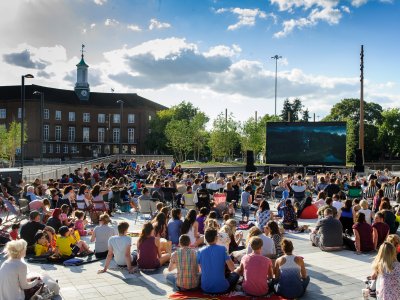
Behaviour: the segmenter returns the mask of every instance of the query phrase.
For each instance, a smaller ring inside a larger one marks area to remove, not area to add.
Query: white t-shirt
[[[94,233],[96,238],[95,243],[95,251],[98,252],[104,252],[108,250],[108,242],[110,238],[111,237],[117,234],[116,230],[113,228],[107,225],[99,225],[101,226],[96,226],[94,229]]]
[[[371,225],[372,221],[372,211],[369,209],[361,209],[357,212],[359,213],[363,213],[365,215],[365,219],[368,224]]]
[[[264,256],[271,255],[275,255],[276,253],[275,245],[273,240],[265,235],[266,234],[261,234],[257,236],[262,239],[263,243],[261,254]],[[252,253],[252,249],[250,245],[250,243],[247,248],[247,254],[248,254]]]
[[[342,202],[340,201],[333,201],[332,206],[336,208],[339,213],[340,211],[340,209],[344,206]]]
[[[132,244],[132,240],[131,237],[127,236],[111,236],[108,241],[108,245],[112,247],[114,256],[114,259],[117,264],[122,266],[126,265],[126,260],[125,256],[126,252],[126,248]]]

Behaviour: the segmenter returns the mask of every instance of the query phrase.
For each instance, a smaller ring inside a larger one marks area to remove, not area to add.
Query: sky
[[[284,99],[299,98],[307,109],[319,119],[328,114],[332,106],[344,98],[360,98],[360,47],[364,45],[365,100],[378,103],[385,108],[400,107],[400,62],[398,56],[400,45],[400,0],[188,0],[2,0],[0,4],[2,15],[0,19],[0,85],[19,85],[23,74],[32,73],[36,78],[27,80],[25,84],[35,84],[64,89],[73,89],[76,79],[76,65],[80,59],[81,44],[85,45],[85,60],[89,66],[89,83],[92,92],[132,92],[169,107],[184,101],[190,101],[212,119],[226,109],[242,122],[255,115],[274,114],[275,76],[275,61],[272,56],[279,55],[277,101],[279,115]]]

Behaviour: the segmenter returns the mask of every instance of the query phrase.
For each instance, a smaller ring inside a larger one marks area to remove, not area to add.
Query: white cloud
[[[105,26],[115,26],[119,24],[119,22],[117,20],[108,18],[105,20]]]
[[[351,3],[351,5],[355,7],[359,7],[367,3],[369,1],[367,0],[352,0]]]
[[[108,1],[106,0],[93,0],[94,3],[101,6],[102,5],[106,3]]]
[[[347,13],[351,13],[350,8],[347,6],[343,6],[345,5],[341,6],[342,11]]]
[[[139,32],[142,30],[139,26],[134,24],[129,24],[131,25],[127,25],[127,28],[132,31]]]
[[[94,29],[96,26],[95,22],[94,24],[93,22],[90,26],[91,29]]]
[[[227,12],[231,12],[232,13],[238,17],[238,22],[232,25],[229,25],[227,29],[230,30],[235,30],[245,26],[250,27],[254,26],[256,23],[256,19],[265,19],[269,17],[273,18],[275,22],[277,17],[272,13],[268,14],[263,11],[259,10],[258,8],[254,9],[234,8],[222,8],[215,11],[217,12],[215,13],[219,14]]]
[[[171,26],[171,24],[165,22],[161,22],[154,18],[150,20],[149,29],[149,30],[160,29],[170,28]]]

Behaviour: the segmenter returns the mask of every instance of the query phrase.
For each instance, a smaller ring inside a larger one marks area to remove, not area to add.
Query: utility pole
[[[258,119],[257,115],[257,111],[255,111],[255,123],[257,126],[257,117]]]
[[[313,114],[313,122],[317,121],[316,120],[316,116],[314,112]]]
[[[361,150],[363,163],[364,163],[364,95],[363,91],[364,87],[364,50],[363,45],[361,45],[361,49],[360,58],[361,62],[360,63],[360,111],[360,117],[359,138],[359,149]]]
[[[275,114],[273,115],[277,116],[277,64],[278,60],[282,58],[282,56],[276,55],[270,58],[275,59],[276,66],[275,71]]]

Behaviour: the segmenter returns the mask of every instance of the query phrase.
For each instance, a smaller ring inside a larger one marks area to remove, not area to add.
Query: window
[[[120,141],[120,129],[118,128],[114,128],[113,131],[113,143],[119,143]]]
[[[98,142],[100,143],[104,143],[105,137],[105,128],[98,128]]]
[[[148,117],[149,122],[150,121],[152,120],[152,116],[150,114]]]
[[[83,113],[83,122],[90,122],[90,113]]]
[[[53,144],[49,144],[49,150],[48,151],[50,154],[53,153]]]
[[[76,154],[79,153],[77,147],[77,145],[71,145],[71,152],[72,154]]]
[[[42,145],[42,153],[45,154],[46,152],[46,145]]]
[[[22,108],[19,107],[18,109],[18,113],[16,114],[18,114],[17,118],[20,119],[22,114]]]
[[[44,125],[43,130],[43,139],[44,141],[48,141],[49,139],[49,125]]]
[[[113,123],[120,123],[120,114],[113,114]]]
[[[135,123],[135,114],[128,114],[128,123]]]
[[[106,120],[105,115],[105,114],[98,114],[98,123],[105,123],[105,118]]]
[[[90,130],[90,128],[88,127],[83,127],[83,142],[89,142]]]
[[[0,119],[5,119],[6,117],[6,109],[0,109]]]
[[[43,115],[44,119],[48,120],[49,118],[49,109],[44,109]]]
[[[128,128],[128,143],[134,143],[134,128]]]
[[[55,140],[57,141],[61,141],[61,126],[55,126]]]
[[[69,120],[70,122],[74,122],[75,120],[75,112],[69,112]]]
[[[55,120],[61,120],[61,111],[56,110],[55,113]]]
[[[68,153],[68,146],[66,143],[63,148],[63,153]]]
[[[69,127],[68,130],[68,141],[70,142],[74,142],[75,140],[76,133],[75,135],[76,130],[75,127]]]
[[[61,149],[60,145],[61,144],[56,144],[56,153],[60,153],[60,147]]]

